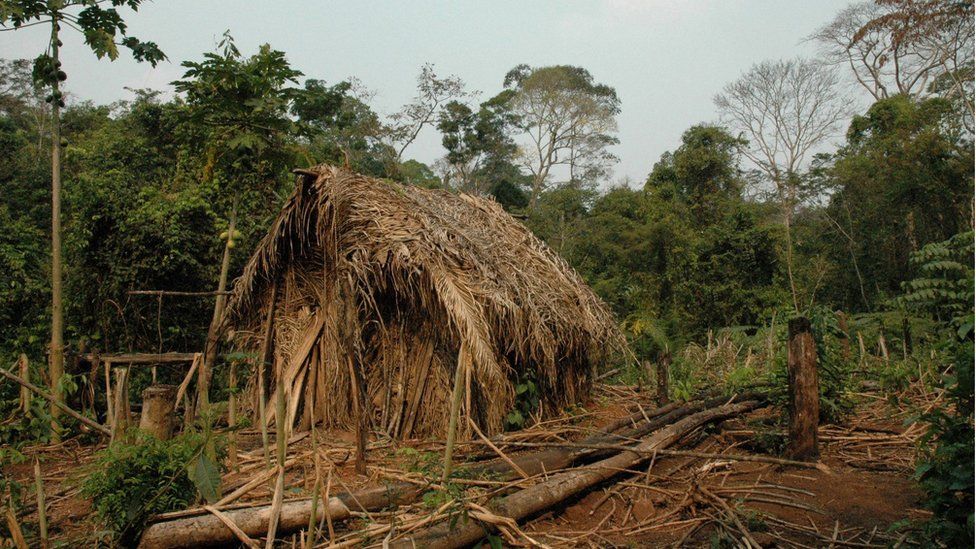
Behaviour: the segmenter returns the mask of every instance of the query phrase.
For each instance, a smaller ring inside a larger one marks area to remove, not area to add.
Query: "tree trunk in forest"
[[[54,79],[52,86],[52,197],[51,282],[52,302],[51,313],[51,334],[49,354],[49,378],[52,394],[58,403],[64,403],[60,387],[60,380],[64,373],[62,281],[61,208],[61,157],[60,94],[58,79]],[[56,67],[59,63],[59,22],[55,16],[52,20],[51,41],[51,54]],[[51,412],[54,441],[59,441],[58,419],[61,409],[52,403]]]
[[[175,424],[174,410],[175,412],[177,387],[173,385],[153,385],[142,391],[142,407],[139,428],[160,440],[170,440]]]
[[[819,456],[817,432],[819,421],[819,391],[817,367],[817,354],[809,320],[803,316],[789,320],[788,374],[790,401],[789,437],[788,454],[791,459],[802,461],[816,461]]]

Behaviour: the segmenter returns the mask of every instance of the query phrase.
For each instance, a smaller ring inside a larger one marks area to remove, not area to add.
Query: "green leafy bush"
[[[930,426],[922,441],[924,448],[916,468],[916,477],[927,494],[926,505],[933,513],[933,519],[926,524],[924,532],[927,537],[952,547],[971,547],[974,543],[974,435],[974,348],[973,293],[974,284],[973,259],[973,232],[957,234],[948,240],[928,245],[912,255],[912,264],[917,267],[920,276],[904,284],[905,294],[898,299],[899,304],[920,313],[927,313],[944,322],[944,347],[954,354],[954,366],[943,378],[941,383],[952,405],[938,407],[919,418]]]
[[[104,523],[118,534],[123,545],[136,539],[150,516],[161,513],[185,508],[197,499],[199,494],[211,499],[217,493],[216,488],[220,480],[219,456],[208,456],[206,450],[208,444],[206,436],[196,432],[189,432],[168,441],[162,441],[140,432],[131,443],[116,443],[101,451],[82,485],[82,494],[92,499],[95,512]]]

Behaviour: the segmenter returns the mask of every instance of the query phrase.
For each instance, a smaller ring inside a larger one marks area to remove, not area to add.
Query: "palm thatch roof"
[[[517,387],[531,385],[538,398],[537,412],[541,418],[586,397],[599,363],[626,350],[626,344],[607,308],[568,264],[493,201],[468,195],[419,188],[362,176],[325,164],[300,172],[294,192],[236,281],[225,317],[247,347],[260,347],[263,321],[271,311],[275,370],[281,372],[288,401],[288,422],[323,423],[330,427],[348,427],[352,420],[352,388],[360,385],[373,426],[400,437],[444,434],[450,381],[457,366],[466,369],[464,413],[489,432],[499,431],[514,405]]]

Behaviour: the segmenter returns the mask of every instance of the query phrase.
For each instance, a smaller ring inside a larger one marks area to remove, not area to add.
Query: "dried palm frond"
[[[568,264],[493,201],[373,179],[327,165],[301,171],[295,190],[235,284],[226,319],[241,333],[260,333],[246,328],[259,325],[268,306],[271,284],[284,286],[283,299],[276,305],[275,356],[283,363],[289,384],[305,378],[298,368],[317,367],[316,388],[317,417],[336,427],[350,423],[349,372],[342,362],[349,357],[364,375],[367,408],[375,424],[396,436],[442,433],[446,422],[445,400],[461,340],[470,352],[472,371],[466,386],[465,413],[488,431],[497,431],[514,402],[514,382],[526,374],[537,381],[543,415],[549,415],[587,395],[597,363],[618,352],[629,357],[626,343],[608,309]],[[322,324],[319,352],[311,353],[301,344],[314,324]],[[295,399],[306,393],[295,385],[286,391]]]

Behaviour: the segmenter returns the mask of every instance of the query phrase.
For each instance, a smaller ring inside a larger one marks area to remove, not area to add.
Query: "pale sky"
[[[310,77],[333,83],[354,76],[377,94],[371,106],[381,114],[391,113],[412,97],[417,73],[423,63],[432,62],[440,75],[457,74],[484,99],[500,91],[505,72],[521,62],[532,65],[571,64],[587,68],[598,81],[615,87],[622,101],[614,179],[626,177],[641,183],[661,154],[676,147],[683,131],[693,124],[718,118],[711,99],[724,85],[761,60],[815,55],[815,48],[803,39],[849,4],[849,0],[735,0],[695,1],[657,0],[592,0],[338,1],[269,1],[155,0],[134,13],[122,9],[131,35],[157,42],[170,59],[155,68],[133,62],[126,52],[115,62],[96,60],[73,30],[64,38],[63,63],[68,74],[67,89],[76,97],[102,103],[133,97],[124,87],[170,89],[168,83],[182,76],[181,60],[199,60],[204,52],[213,50],[222,33],[229,28],[243,54],[252,54],[263,42],[285,52],[292,65]],[[40,27],[0,33],[0,58],[33,58],[45,49],[48,28]],[[437,132],[428,130],[405,154],[430,164],[444,154]]]

